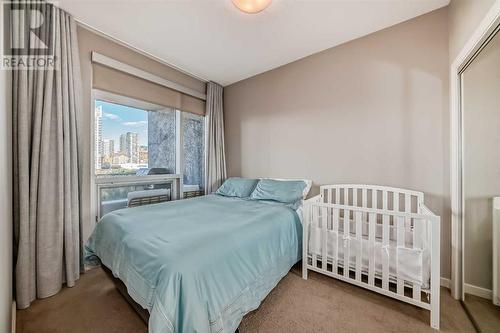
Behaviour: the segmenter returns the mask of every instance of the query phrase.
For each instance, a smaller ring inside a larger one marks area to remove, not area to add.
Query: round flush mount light
[[[233,3],[237,8],[246,13],[252,14],[257,13],[263,10],[269,6],[272,1],[273,0],[232,0]]]

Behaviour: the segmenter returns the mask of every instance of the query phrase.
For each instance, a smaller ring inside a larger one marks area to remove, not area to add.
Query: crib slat
[[[332,250],[333,250],[332,257],[333,262],[332,263],[332,269],[334,274],[338,274],[338,251],[339,243],[338,239],[339,229],[339,215],[340,217],[339,209],[334,208],[333,211],[333,221],[332,226],[334,241],[333,241],[335,245]]]
[[[368,208],[368,201],[367,190],[364,186],[364,188],[362,188],[362,207],[367,208]],[[364,211],[362,214],[362,220],[365,221],[367,220],[367,215]]]
[[[331,203],[335,202],[333,200],[333,189],[329,188],[331,189],[328,189],[328,199],[327,203]]]
[[[349,202],[349,188],[344,188],[344,205],[350,205]]]
[[[368,233],[369,247],[370,251],[369,252],[369,256],[368,279],[368,283],[370,286],[374,286],[375,270],[375,253],[374,248],[375,244],[376,226],[376,214],[374,213],[369,213],[369,235]]]
[[[399,193],[397,192],[393,192],[393,210],[395,211],[399,211]]]
[[[399,247],[403,247],[405,242],[405,219],[402,217],[397,217],[397,246]],[[397,259],[396,263],[397,281],[397,293],[401,295],[404,295],[404,281],[399,275],[399,261],[398,254],[396,254]]]
[[[411,213],[411,195],[409,194],[405,194],[405,212],[410,213]],[[406,231],[411,232],[411,219],[406,217],[405,224]]]
[[[312,266],[317,269],[317,253],[316,255],[317,244],[315,244],[317,240],[311,237],[312,260]],[[315,228],[319,227],[318,222],[318,216],[319,206],[312,206],[312,218],[313,223],[311,223],[311,228]]]
[[[378,190],[374,189],[372,189],[372,208],[377,209],[378,207],[377,198],[378,194]]]
[[[405,231],[404,241],[403,243],[405,247],[408,240],[406,239],[406,235],[411,235],[412,233],[411,219],[410,217],[406,217],[405,220]],[[409,194],[405,194],[405,212],[407,213],[411,213],[411,195]]]
[[[340,204],[340,188],[336,187],[338,188],[335,188],[335,202],[336,204]]]
[[[322,268],[323,270],[327,270],[327,229],[328,217],[327,210],[326,206],[321,208],[322,222],[322,227],[321,225],[322,231],[321,241],[322,243],[322,261],[321,259],[322,264]]]
[[[389,274],[390,260],[389,255],[390,233],[390,215],[383,215],[382,236],[382,244],[383,248],[382,257],[382,288],[385,290],[389,290]]]
[[[383,205],[382,203],[382,208],[385,210],[387,210],[388,200],[388,192],[384,190],[382,195]]]
[[[350,258],[350,244],[349,240],[350,236],[350,216],[349,218],[350,211],[346,209],[344,209],[344,231],[343,236],[344,234],[344,240],[343,244],[344,248],[344,262],[343,273],[344,277],[349,277],[349,268]]]
[[[307,205],[304,205],[303,215],[303,235],[302,264],[302,277],[303,279],[307,279],[307,275],[308,270],[307,268],[308,264],[309,252],[309,241],[308,239],[310,234],[309,229],[310,221],[309,211],[310,205],[305,204]]]
[[[351,205],[355,206],[358,206],[358,190],[357,188],[353,188],[353,204]]]
[[[361,282],[362,270],[362,260],[363,252],[362,245],[363,247],[362,234],[362,212],[355,212],[356,228],[356,237],[358,245],[358,250],[356,254],[356,280],[360,282]]]
[[[422,235],[424,235],[423,230],[423,225],[425,222],[425,220],[418,219],[414,219],[413,222],[414,226],[413,231],[413,248],[416,249],[421,249],[422,247]],[[413,284],[413,298],[419,301],[421,300],[421,286],[418,284]],[[424,263],[420,263],[421,266]]]
[[[307,206],[305,213],[306,214],[306,218],[309,222],[307,226],[308,237],[306,237],[307,241],[307,247],[308,245],[307,252],[306,262],[309,266],[309,254],[311,254],[311,258],[312,258],[312,254],[314,250],[314,246],[312,236],[312,229],[314,225],[314,221],[312,213],[313,207],[314,206]]]

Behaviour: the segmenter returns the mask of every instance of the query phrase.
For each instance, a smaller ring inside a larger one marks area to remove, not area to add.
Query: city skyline
[[[135,169],[148,166],[148,111],[100,101],[96,101],[95,112],[95,149],[96,153],[95,166],[96,170],[113,169]]]
[[[102,112],[102,139],[114,140],[116,149],[120,140],[120,135],[129,132],[138,134],[138,142],[139,146],[148,146],[148,112],[149,111],[107,102],[97,100],[95,104],[97,108],[101,108]]]
[[[125,164],[134,164],[141,165],[148,164],[148,145],[139,145],[138,142],[139,137],[138,133],[130,132],[122,133],[117,143],[112,139],[100,138],[97,130],[96,132],[97,137],[96,144],[98,156],[96,159],[96,169],[103,169],[103,165],[108,165],[104,169],[114,166]]]

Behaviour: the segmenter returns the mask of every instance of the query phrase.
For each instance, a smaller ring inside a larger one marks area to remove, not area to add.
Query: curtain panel
[[[81,266],[79,178],[76,113],[81,111],[81,78],[75,20],[70,15],[50,4],[38,4],[36,10],[42,10],[44,23],[42,33],[52,39],[55,61],[53,67],[42,70],[28,69],[13,71],[13,121],[14,195],[15,281],[17,306],[22,309],[28,307],[34,299],[48,297],[58,292],[64,282],[71,287],[79,277]],[[25,11],[25,19],[29,21],[41,19],[37,12]],[[11,36],[14,42],[23,40],[24,36],[19,33],[19,29],[12,29]],[[30,46],[28,56],[37,56],[36,48]]]
[[[227,177],[225,152],[224,133],[223,97],[223,87],[213,82],[208,82],[207,87],[206,112],[206,141],[207,147],[206,152],[205,185],[205,193],[208,194],[216,191]]]

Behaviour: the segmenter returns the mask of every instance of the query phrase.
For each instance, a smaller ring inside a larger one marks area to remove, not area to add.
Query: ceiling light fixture
[[[269,6],[272,0],[232,0],[233,3],[237,8],[246,13],[251,14],[257,13],[263,10]]]

